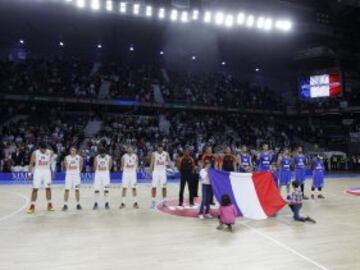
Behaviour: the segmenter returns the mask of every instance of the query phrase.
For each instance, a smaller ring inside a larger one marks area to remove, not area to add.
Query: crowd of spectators
[[[158,82],[159,76],[159,69],[151,65],[129,65],[113,63],[108,63],[102,65],[100,72],[104,79],[110,81],[109,98],[115,99],[119,99],[118,98],[135,100],[145,102],[153,102],[153,84]]]
[[[1,141],[0,148],[0,171],[8,172],[11,171],[27,171],[27,167],[29,163],[31,153],[37,146],[40,141],[44,141],[53,149],[56,154],[56,159],[62,159],[71,145],[79,146],[83,139],[83,130],[84,126],[87,122],[85,117],[81,116],[60,114],[56,109],[51,110],[48,114],[43,114],[37,113],[34,107],[31,113],[17,120],[16,122],[10,121],[1,127],[0,132],[0,137]],[[58,166],[55,162],[54,167]]]
[[[56,96],[71,96],[93,98],[97,96],[101,82],[101,78],[97,72],[92,73],[93,63],[75,58],[66,59],[56,58],[30,58],[26,60],[17,62],[9,61],[0,61],[0,85],[2,93],[17,94],[32,94]]]
[[[170,82],[162,85],[162,93],[166,101],[173,101],[195,105],[230,107],[244,109],[277,110],[282,110],[285,108],[285,104],[279,96],[266,87],[262,87],[241,81],[240,79],[232,75],[224,73],[214,73],[216,74],[193,75],[183,76],[178,74],[172,77]]]

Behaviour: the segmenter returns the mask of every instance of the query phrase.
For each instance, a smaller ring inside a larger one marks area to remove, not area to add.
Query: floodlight
[[[271,30],[273,26],[273,20],[271,18],[267,18],[265,21],[265,24],[264,29],[267,30]]]
[[[64,46],[64,42],[60,41],[59,44],[60,47],[63,47]]]
[[[257,20],[257,28],[261,29],[264,28],[265,24],[265,20],[264,17],[259,17]]]
[[[224,14],[221,12],[217,12],[215,16],[215,23],[216,25],[220,25],[223,24],[224,20]]]
[[[111,0],[107,0],[106,3],[106,10],[110,12],[111,11],[113,10],[113,2]]]
[[[206,23],[210,23],[211,22],[211,18],[212,16],[211,12],[207,11],[204,13],[204,22]]]
[[[158,15],[159,19],[164,19],[165,15],[165,9],[164,8],[160,8],[159,11]]]
[[[85,0],[77,0],[76,4],[78,8],[84,8],[85,6]]]
[[[147,6],[146,9],[146,15],[147,17],[151,17],[152,15],[152,7],[151,6]]]
[[[234,22],[234,18],[233,15],[227,15],[225,21],[225,26],[228,27],[232,27]]]
[[[126,13],[127,7],[126,3],[124,2],[120,2],[120,13]]]
[[[181,14],[181,22],[185,23],[188,22],[188,12],[187,11],[183,11]]]
[[[139,14],[140,6],[139,4],[134,4],[133,7],[133,13],[134,15],[138,15]]]
[[[253,15],[249,15],[246,21],[246,26],[251,27],[254,25],[255,19]]]
[[[199,11],[197,10],[193,10],[192,17],[193,20],[198,20],[199,16]]]
[[[91,9],[96,11],[99,10],[100,6],[99,0],[92,0],[91,3]]]
[[[239,25],[243,25],[245,21],[245,14],[243,13],[239,13],[237,17],[237,24]]]
[[[174,10],[171,11],[170,17],[171,21],[177,21],[178,17],[178,11],[174,9]]]

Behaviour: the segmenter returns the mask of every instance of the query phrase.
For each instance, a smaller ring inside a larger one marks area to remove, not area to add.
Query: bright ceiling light
[[[264,17],[259,17],[257,20],[257,28],[262,29],[263,29],[265,25],[265,21]]]
[[[60,41],[59,44],[59,46],[63,47],[64,46],[64,42]]]
[[[120,13],[126,13],[126,11],[127,7],[125,2],[121,2],[120,5]]]
[[[97,47],[99,49],[103,48],[102,47],[102,44],[98,44]]]
[[[237,24],[239,25],[243,25],[245,21],[245,14],[243,13],[239,13],[237,17]]]
[[[292,23],[290,21],[286,20],[278,20],[275,25],[277,29],[284,31],[290,31],[292,27]]]
[[[85,0],[77,0],[76,5],[78,8],[84,8],[85,6]]]
[[[249,15],[246,21],[246,26],[251,27],[254,25],[255,19],[253,15]]]
[[[230,28],[231,27],[232,27],[234,22],[234,18],[233,15],[227,15],[225,21],[225,26]]]
[[[215,19],[215,23],[216,25],[220,25],[223,24],[224,20],[224,14],[222,12],[218,12],[217,14],[216,12]]]
[[[106,3],[106,10],[110,12],[111,11],[113,10],[113,2],[111,0],[107,0]]]
[[[273,20],[271,18],[267,18],[265,22],[265,24],[264,29],[267,30],[272,30],[273,24]]]
[[[165,9],[164,8],[160,8],[159,11],[158,15],[159,19],[164,19],[165,15]]]
[[[91,0],[91,9],[96,11],[99,10],[100,6],[99,0]]]
[[[199,11],[197,10],[193,10],[192,15],[192,20],[198,20],[199,16]]]
[[[206,23],[210,23],[211,21],[212,16],[211,12],[207,11],[204,13],[204,22]]]
[[[65,0],[66,3],[71,3],[73,1],[71,0]]]
[[[140,5],[138,4],[134,4],[133,7],[133,13],[134,15],[138,15],[140,10]]]
[[[188,12],[187,11],[183,11],[181,14],[181,22],[186,23],[188,22]]]
[[[176,10],[172,10],[170,16],[170,20],[173,21],[177,21],[178,17],[178,11]]]
[[[152,15],[152,7],[151,6],[147,6],[146,9],[146,15],[147,17],[151,17]]]

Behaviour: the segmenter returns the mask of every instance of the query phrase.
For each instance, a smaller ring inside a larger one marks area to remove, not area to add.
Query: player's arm
[[[68,167],[67,158],[65,157],[63,162],[63,166],[64,172],[66,172]],[[81,167],[81,162],[80,165]]]
[[[94,161],[93,165],[94,173],[97,169],[97,159],[98,158],[94,157]]]
[[[282,158],[280,155],[277,161],[277,167],[281,168],[280,167]]]
[[[54,173],[56,169],[56,163],[55,156],[53,151],[50,151],[50,169],[52,173]]]
[[[123,171],[124,169],[124,154],[121,159],[121,163],[120,170]]]
[[[236,172],[237,166],[237,159],[235,155],[233,155],[233,167]]]
[[[177,160],[176,165],[179,170],[181,169],[181,168],[183,157],[181,157],[177,158]]]
[[[135,168],[137,169],[139,166],[139,160],[137,155],[136,156]]]
[[[109,170],[110,172],[113,166],[113,161],[112,157],[110,157],[109,162]]]
[[[174,171],[175,171],[175,167],[171,159],[170,160],[170,156],[167,152],[167,161],[170,168]]]
[[[30,162],[28,167],[28,171],[30,175],[31,174],[33,170],[33,168],[35,164],[36,160],[35,153],[34,151],[31,156]]]
[[[249,170],[250,172],[253,171],[254,168],[252,158],[253,157],[249,156]]]
[[[150,171],[153,172],[154,168],[155,159],[155,155],[156,154],[152,153],[150,165]]]
[[[80,162],[79,166],[80,174],[83,170],[83,159],[80,155],[80,159],[79,163]]]

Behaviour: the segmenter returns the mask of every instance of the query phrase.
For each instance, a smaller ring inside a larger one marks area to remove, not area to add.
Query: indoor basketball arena
[[[117,269],[148,270],[323,269],[360,269],[360,50],[360,1],[355,0],[94,0],[1,0],[0,5],[0,270],[110,270]]]

